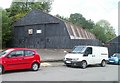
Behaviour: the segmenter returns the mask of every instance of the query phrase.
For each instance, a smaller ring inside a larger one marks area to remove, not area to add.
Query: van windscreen
[[[81,46],[75,46],[77,47],[73,48],[72,53],[84,53],[84,52],[86,48],[87,47]]]

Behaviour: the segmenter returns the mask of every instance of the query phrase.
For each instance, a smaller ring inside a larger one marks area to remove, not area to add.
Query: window
[[[93,48],[89,47],[87,48],[88,54],[92,54],[92,49]]]
[[[72,53],[83,53],[84,52],[86,47],[82,46],[75,46],[75,48],[73,48]]]
[[[85,52],[84,56],[89,56],[87,55],[92,54],[92,48],[90,47],[88,47]]]
[[[25,56],[33,56],[35,53],[34,52],[29,50],[25,50]]]
[[[28,29],[28,34],[33,34],[33,29]]]
[[[42,33],[42,30],[36,30],[36,33]]]
[[[14,51],[9,54],[8,57],[13,57],[24,56],[24,51],[20,50],[22,51]]]
[[[1,53],[0,51],[0,56],[2,56],[6,54],[6,51],[2,51]]]
[[[116,53],[111,56],[116,57],[120,58],[120,54]]]

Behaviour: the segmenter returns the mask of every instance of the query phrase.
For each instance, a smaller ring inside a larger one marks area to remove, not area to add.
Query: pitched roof
[[[35,9],[31,11],[26,15],[16,22],[15,21],[14,26],[22,26],[27,25],[40,24],[54,23],[59,23],[59,22],[58,18],[55,17],[40,10]],[[49,15],[49,19],[48,17]]]

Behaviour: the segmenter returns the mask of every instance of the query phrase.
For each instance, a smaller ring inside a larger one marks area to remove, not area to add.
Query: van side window
[[[90,47],[88,47],[85,52],[84,55],[85,56],[89,56],[87,55],[92,54],[92,48]]]

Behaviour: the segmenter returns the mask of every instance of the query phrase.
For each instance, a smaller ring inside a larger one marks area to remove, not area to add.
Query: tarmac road
[[[66,67],[62,62],[57,63],[53,63],[53,61],[49,67],[43,67],[43,66],[36,72],[26,70],[18,71],[6,72],[6,73],[2,75],[2,80],[5,81],[118,81],[118,65],[107,65],[106,67],[94,66],[90,66],[85,69],[77,68]]]

